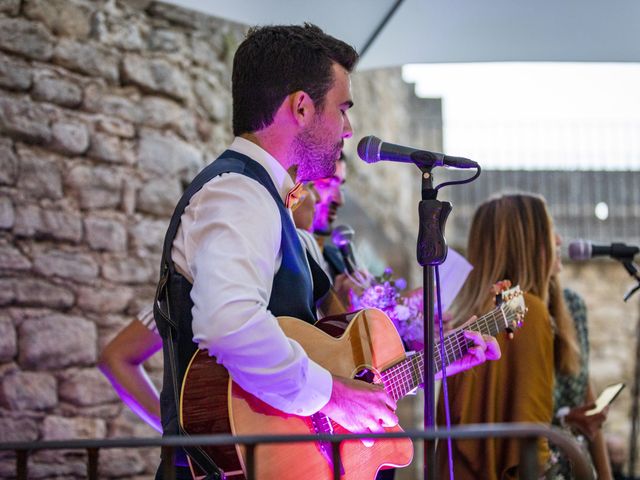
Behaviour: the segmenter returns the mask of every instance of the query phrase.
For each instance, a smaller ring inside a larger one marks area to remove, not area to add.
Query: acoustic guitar
[[[351,315],[346,328],[337,338],[308,323],[292,317],[281,317],[277,320],[287,336],[298,342],[312,359],[335,375],[382,384],[393,399],[398,400],[423,384],[424,352],[407,352],[391,320],[378,309],[366,309]],[[231,380],[226,370],[204,351],[199,349],[192,358],[183,381],[180,402],[180,423],[189,435],[222,433],[238,435],[279,434],[337,434],[351,433],[321,413],[305,417],[285,413],[270,406],[244,390]],[[330,443],[317,441],[288,444],[261,444],[255,450],[256,479],[263,480],[331,479],[333,474]],[[372,447],[365,447],[359,440],[342,442],[340,450],[342,480],[373,480],[379,469],[408,466],[413,456],[413,447],[410,438],[377,440]],[[474,343],[464,337],[463,329],[494,335],[503,330],[513,331],[520,326],[526,309],[521,291],[516,287],[502,293],[503,302],[495,309],[471,323],[448,333],[444,340],[444,363],[438,348],[434,355],[436,371],[462,357]],[[245,480],[245,448],[241,445],[200,447],[201,452],[209,456],[224,472],[225,478]],[[341,322],[321,322],[319,326],[333,328]],[[403,431],[400,426],[384,429],[389,432]],[[201,474],[192,463],[195,478]]]

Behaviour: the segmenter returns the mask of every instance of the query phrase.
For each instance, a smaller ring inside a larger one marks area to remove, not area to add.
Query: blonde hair
[[[470,231],[467,252],[468,259],[474,267],[451,308],[454,317],[460,320],[485,313],[493,307],[492,285],[498,281],[506,279],[519,286],[522,290],[539,297],[546,305],[549,301],[550,283],[554,260],[555,245],[552,221],[543,198],[535,194],[515,193],[492,197],[479,206],[474,215]],[[563,337],[563,342],[556,342],[560,348],[555,355],[556,368],[562,366],[562,373],[576,373],[579,364],[577,343],[573,322],[563,304],[555,303],[561,307],[554,309],[554,317],[557,327],[557,334]]]

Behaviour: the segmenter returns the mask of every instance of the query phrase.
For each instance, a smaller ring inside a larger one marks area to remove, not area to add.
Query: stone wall
[[[230,141],[230,60],[245,28],[158,3],[75,0],[4,0],[0,4],[0,307],[0,441],[16,441],[155,435],[124,406],[94,364],[101,348],[153,295],[162,241],[167,221],[186,181]],[[101,477],[151,478],[158,460],[157,451],[102,451]],[[32,455],[29,478],[84,478],[86,470],[82,455],[45,452]],[[0,478],[9,478],[15,469],[11,454],[0,461]],[[161,369],[160,359],[154,357],[149,370],[157,379]]]

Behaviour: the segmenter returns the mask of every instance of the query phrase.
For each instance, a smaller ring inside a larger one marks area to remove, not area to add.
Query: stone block
[[[130,177],[125,177],[123,180],[122,203],[121,207],[123,212],[127,215],[133,215],[135,211],[136,207],[136,199],[139,182],[136,178]]]
[[[125,407],[121,409],[117,416],[110,422],[109,437],[158,437],[159,433],[154,429],[144,422],[130,409]]]
[[[92,406],[77,406],[67,402],[61,402],[59,411],[63,415],[69,417],[88,417],[95,418],[110,419],[116,416],[122,407],[120,402],[115,402]]]
[[[0,4],[0,12],[12,16],[17,16],[20,10],[21,0],[3,0]]]
[[[138,55],[130,54],[125,56],[122,69],[124,81],[139,86],[147,91],[163,93],[180,100],[186,100],[190,98],[191,94],[191,89],[190,80],[187,74],[178,66],[163,59],[155,58],[150,59]]]
[[[119,398],[112,386],[103,374],[95,368],[89,369],[73,369],[63,372],[60,376],[60,384],[59,391],[60,399],[77,406],[91,406],[98,405],[118,400]]]
[[[189,54],[195,62],[211,70],[220,70],[224,69],[222,59],[226,54],[227,47],[225,37],[222,32],[194,32],[191,36]]]
[[[14,226],[15,220],[15,213],[13,203],[9,197],[0,196],[0,229],[10,229]]]
[[[39,22],[33,22],[20,18],[0,18],[0,49],[26,56],[32,59],[45,61],[51,58],[53,49],[54,38],[48,30]]]
[[[87,154],[92,157],[101,160],[112,163],[117,163],[134,164],[136,159],[134,149],[131,142],[123,140],[119,137],[99,132],[94,132],[91,137],[90,147]]]
[[[10,304],[14,301],[16,297],[16,293],[11,278],[0,278],[0,305],[5,306]]]
[[[88,38],[91,31],[91,9],[88,3],[76,2],[65,0],[25,0],[23,10],[25,15],[29,18],[43,23],[51,31],[55,34],[60,36],[71,37],[78,39],[84,39]]]
[[[171,216],[177,202],[182,194],[182,187],[180,183],[177,179],[168,179],[162,178],[146,182],[142,187],[139,192],[137,203],[137,210],[144,213],[148,213],[158,215]]]
[[[31,319],[23,321],[18,329],[19,361],[20,365],[27,368],[36,368],[40,370],[46,370],[76,366],[89,366],[94,364],[97,358],[97,333],[95,325],[84,318],[59,314],[52,314],[36,319]]]
[[[77,289],[77,306],[84,311],[102,314],[106,314],[124,312],[133,298],[133,291],[128,287],[110,284],[97,287],[88,287],[82,286]],[[96,322],[102,324],[102,320]]]
[[[52,130],[53,140],[51,146],[54,149],[62,153],[72,155],[80,155],[86,152],[89,147],[89,133],[86,125],[79,122],[59,121],[52,124]]]
[[[125,227],[121,221],[113,219],[92,216],[85,219],[84,223],[85,227],[87,241],[92,249],[97,250],[104,250],[117,252],[126,250],[127,244],[127,232]]]
[[[71,211],[49,210],[42,210],[43,228],[43,232],[58,240],[67,240],[77,242],[82,239],[82,222],[81,217],[77,212]]]
[[[144,114],[144,121],[145,125],[159,129],[170,128],[188,141],[194,141],[198,139],[196,118],[192,111],[187,110],[174,101],[169,99],[155,96],[148,96],[143,98],[141,103]]]
[[[14,185],[17,179],[18,173],[19,162],[13,148],[13,144],[10,139],[0,137],[0,185]]]
[[[186,49],[187,43],[185,34],[179,31],[168,29],[159,28],[151,30],[148,41],[149,49],[156,51],[175,52]]]
[[[127,6],[128,8],[137,10],[144,11],[152,4],[154,0],[128,0],[127,2]]]
[[[138,123],[142,121],[142,111],[138,106],[136,100],[130,98],[124,94],[107,93],[98,85],[92,84],[85,89],[84,102],[84,106],[88,111],[105,114],[105,115],[118,117],[129,122]]]
[[[85,478],[87,469],[86,459],[78,458],[77,450],[73,451],[58,450],[54,452],[45,450],[30,454],[29,475],[30,479],[46,480],[47,479],[63,479],[67,480]]]
[[[99,469],[99,475],[104,478],[118,478],[131,475],[144,473],[146,469],[146,465],[142,458],[139,449],[106,449],[103,454],[101,451],[101,461]]]
[[[14,137],[20,139],[34,143],[48,143],[51,139],[50,121],[45,111],[35,104],[24,98],[17,98],[5,96],[0,96],[0,132],[5,132]]]
[[[0,240],[0,269],[13,270],[27,270],[31,268],[31,262],[20,250],[6,242]]]
[[[98,316],[95,316],[94,320],[99,329],[98,348],[100,352],[125,326],[129,324],[133,317],[127,313],[109,313]],[[130,307],[127,307],[128,312]]]
[[[230,96],[228,92],[224,91],[217,81],[214,76],[210,76],[206,79],[201,77],[194,83],[194,90],[199,101],[199,103],[205,110],[211,119],[218,122],[224,121],[229,119],[231,106],[229,100]]]
[[[153,16],[162,18],[168,20],[169,22],[193,29],[202,29],[207,27],[207,20],[204,18],[205,16],[194,10],[187,9],[166,3],[158,2],[152,2],[147,11]]]
[[[114,257],[110,259],[105,259],[102,269],[102,273],[104,278],[115,283],[126,284],[138,284],[148,282],[152,280],[152,270],[143,259],[132,257]]]
[[[114,118],[100,118],[96,123],[97,130],[108,134],[124,138],[133,138],[136,132],[134,126],[129,122]]]
[[[0,362],[7,362],[12,361],[17,354],[17,340],[16,331],[13,322],[9,317],[2,315],[0,318]]]
[[[88,42],[81,43],[71,39],[62,38],[56,46],[53,52],[53,58],[54,62],[71,70],[76,71],[91,76],[98,76],[106,79],[113,83],[117,83],[119,79],[118,58],[117,54],[101,45]]]
[[[82,220],[79,214],[73,211],[55,210],[49,210],[41,209],[35,205],[26,205],[18,207],[14,229],[14,233],[19,236],[25,236],[29,237],[35,235],[76,242],[80,241],[83,233],[82,228]]]
[[[21,442],[34,441],[38,440],[39,434],[38,424],[36,418],[29,418],[24,416],[20,416],[15,418],[3,415],[0,419],[0,442]],[[15,475],[15,470],[13,470],[13,474]],[[15,468],[15,463],[12,467]]]
[[[16,216],[14,228],[14,233],[18,236],[32,236],[43,231],[44,230],[41,209],[35,205],[24,205],[18,207],[15,216]]]
[[[132,19],[126,22],[112,22],[110,26],[108,34],[104,40],[105,44],[113,45],[127,51],[140,51],[146,47],[146,43],[144,39],[148,27],[140,22],[136,22]]]
[[[37,75],[34,81],[32,95],[34,99],[41,101],[54,103],[65,107],[74,108],[78,106],[82,103],[82,99],[83,91],[81,87],[69,80],[64,78],[47,75]]]
[[[0,388],[0,403],[6,408],[13,410],[46,410],[54,407],[58,404],[57,383],[55,377],[49,373],[20,371],[13,374],[8,375],[3,378]]]
[[[166,177],[171,177],[181,170],[200,169],[203,164],[203,157],[201,152],[195,147],[190,144],[179,139],[175,135],[164,134],[151,130],[144,130],[140,136],[138,155],[138,162],[141,167],[150,172],[161,174]]]
[[[72,251],[54,250],[49,250],[42,253],[39,253],[34,256],[34,270],[39,273],[47,277],[55,277],[66,278],[77,281],[84,281],[93,279],[97,277],[99,272],[99,268],[92,256]]]
[[[122,185],[122,179],[118,173],[109,168],[103,167],[92,167],[84,165],[77,165],[70,170],[67,180],[68,185],[74,190],[78,197],[81,207],[85,209],[105,208],[116,207],[120,204]]]
[[[154,252],[161,252],[162,250],[165,234],[168,227],[168,220],[158,220],[142,219],[130,228],[130,233],[132,241],[132,246],[135,248],[144,248]]]
[[[90,439],[105,438],[107,432],[106,428],[106,424],[104,420],[95,418],[69,418],[51,415],[45,418],[42,430],[42,440],[85,439]]]
[[[58,308],[70,308],[75,302],[75,298],[73,293],[68,289],[64,287],[52,284],[44,280],[32,278],[5,279],[5,285],[1,285],[0,292],[4,289],[11,289],[14,299],[19,305],[39,307]]]
[[[0,87],[12,90],[27,90],[31,87],[32,81],[32,71],[28,64],[20,60],[12,58],[8,56],[0,54]]]
[[[18,188],[25,192],[32,198],[44,199],[44,198],[56,200],[62,198],[63,194],[62,181],[62,176],[58,162],[59,158],[47,151],[24,146],[20,146],[17,150],[20,160],[20,164],[17,184]]]

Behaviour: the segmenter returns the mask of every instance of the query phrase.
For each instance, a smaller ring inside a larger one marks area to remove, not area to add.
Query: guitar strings
[[[398,400],[422,383],[421,375],[424,365],[424,352],[419,352],[381,373],[381,379],[386,390],[394,399]],[[472,328],[465,329],[487,334],[494,335],[500,331],[500,325],[499,320],[503,320],[505,329],[515,319],[516,315],[506,304],[477,319]],[[445,341],[445,357],[448,365],[463,354],[473,342],[464,337],[464,329],[446,336]],[[434,351],[437,371],[443,369],[439,351]],[[463,352],[463,345],[466,349]]]

